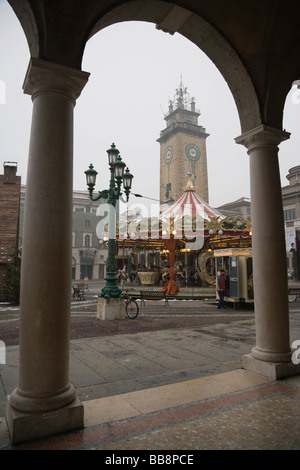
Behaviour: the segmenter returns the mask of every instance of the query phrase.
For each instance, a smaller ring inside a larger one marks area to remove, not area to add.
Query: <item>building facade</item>
[[[106,215],[105,211],[99,210],[100,202],[91,202],[86,191],[73,191],[73,197],[72,238],[72,281],[89,280],[98,279],[103,280],[106,274],[107,247],[107,243],[103,238],[99,238],[97,234],[101,235],[97,229],[99,222],[105,219]],[[20,228],[19,230],[20,244],[22,244],[23,223],[26,191],[26,187],[22,185],[21,192],[20,217]]]
[[[18,247],[19,218],[20,200],[21,177],[17,175],[17,163],[13,162],[4,162],[4,171],[3,175],[0,175],[0,299],[2,296],[2,285],[5,281],[3,280],[7,273],[7,265],[12,258],[12,254]]]
[[[242,217],[246,220],[251,217],[251,209],[250,198],[242,197],[238,199],[238,200],[224,204],[221,206],[217,207],[217,210],[221,212],[224,216],[238,216],[238,215]]]
[[[300,281],[300,164],[290,169],[288,174],[286,177],[289,183],[287,186],[282,187],[282,195],[284,218],[286,233],[286,239],[287,261],[289,272],[291,273],[290,277]],[[290,244],[294,243],[294,247]]]
[[[105,216],[105,212],[101,217],[99,214],[99,202],[91,202],[86,191],[75,191],[73,194],[73,218],[72,241],[72,280],[81,280],[104,279],[106,273],[107,247],[106,241],[98,237],[97,225]]]
[[[196,108],[194,98],[190,98],[186,88],[181,81],[180,85],[175,94],[174,100],[170,100],[168,113],[164,116],[167,126],[160,134],[160,138],[156,140],[160,143],[160,200],[161,204],[177,200],[185,191],[186,180],[185,176],[190,173],[193,177],[195,190],[205,202],[209,203],[207,168],[206,139],[209,135],[203,127],[197,124],[200,113]]]

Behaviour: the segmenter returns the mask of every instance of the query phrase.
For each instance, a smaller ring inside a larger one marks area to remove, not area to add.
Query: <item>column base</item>
[[[106,320],[125,319],[125,304],[123,298],[112,298],[108,299],[99,297],[98,299],[97,312],[97,318],[101,320]]]
[[[6,414],[6,418],[9,432],[12,443],[18,443],[39,438],[47,437],[64,432],[83,428],[84,424],[84,407],[78,398],[66,406],[58,409],[46,412],[41,412],[29,413],[19,411],[12,407],[10,403],[10,396],[8,396],[8,400]]]
[[[250,371],[254,372],[273,379],[278,379],[300,374],[300,364],[296,365],[291,362],[268,362],[261,360],[255,358],[249,354],[243,356],[243,368]]]

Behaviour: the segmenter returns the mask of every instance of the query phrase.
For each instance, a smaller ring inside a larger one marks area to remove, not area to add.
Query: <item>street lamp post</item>
[[[107,273],[105,278],[106,282],[106,286],[102,290],[99,296],[107,299],[112,298],[120,298],[122,295],[122,291],[117,285],[117,272],[115,258],[116,220],[116,204],[122,194],[121,189],[122,181],[126,197],[127,203],[131,189],[133,176],[127,167],[124,172],[126,165],[122,160],[118,150],[113,142],[110,149],[107,150],[108,156],[108,161],[110,168],[110,180],[109,189],[99,191],[97,196],[93,197],[93,192],[96,182],[97,172],[91,163],[89,169],[85,171],[87,184],[91,201],[96,201],[102,198],[107,200],[109,207],[109,231],[108,250]]]

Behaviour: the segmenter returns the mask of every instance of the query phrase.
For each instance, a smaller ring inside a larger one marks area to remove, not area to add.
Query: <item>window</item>
[[[91,223],[90,220],[85,220],[85,228],[90,228]]]
[[[287,221],[293,220],[296,219],[296,210],[297,209],[294,208],[290,209],[284,210],[284,220]]]
[[[85,247],[90,247],[90,235],[86,235],[85,238]]]

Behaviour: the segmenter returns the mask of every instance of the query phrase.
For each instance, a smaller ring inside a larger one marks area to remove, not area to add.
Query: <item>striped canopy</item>
[[[180,219],[184,216],[200,216],[207,220],[212,217],[217,217],[220,219],[226,218],[219,212],[215,209],[211,208],[195,191],[194,189],[186,189],[182,196],[172,205],[167,209],[160,215],[160,219],[169,219],[174,218],[174,223]]]

